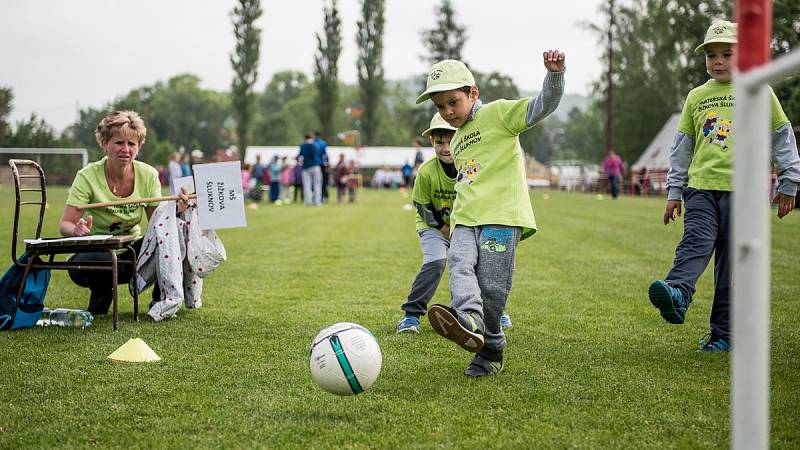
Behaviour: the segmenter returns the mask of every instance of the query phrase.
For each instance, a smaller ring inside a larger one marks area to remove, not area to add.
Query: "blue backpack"
[[[0,330],[13,330],[34,327],[39,318],[44,307],[44,300],[51,275],[49,269],[31,269],[26,281],[21,300],[17,309],[17,296],[25,268],[13,264],[6,272],[0,280]],[[28,258],[27,254],[23,254],[19,261],[26,264]]]

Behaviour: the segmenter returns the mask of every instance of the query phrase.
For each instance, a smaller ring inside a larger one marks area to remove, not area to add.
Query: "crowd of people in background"
[[[331,170],[331,163],[327,151],[327,143],[318,132],[304,134],[304,141],[300,144],[298,154],[292,159],[285,156],[273,155],[266,165],[262,162],[262,155],[257,155],[254,165],[245,164],[242,169],[242,184],[247,197],[252,202],[257,203],[263,201],[264,191],[268,192],[268,201],[273,204],[300,203],[310,207],[317,207],[329,202],[329,186],[335,187],[337,192],[336,200],[338,204],[347,201],[351,203],[355,202],[360,174],[360,169],[354,160],[346,161],[344,154],[340,154],[337,164]]]

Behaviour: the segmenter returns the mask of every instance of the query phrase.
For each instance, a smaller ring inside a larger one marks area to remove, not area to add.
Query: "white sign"
[[[242,184],[240,161],[218,163],[200,164],[193,166],[199,219],[201,230],[241,227],[246,226],[244,203],[244,194]]]
[[[195,187],[194,178],[191,176],[184,177],[178,178],[172,180],[172,195],[176,195],[180,193],[182,187],[185,187],[187,194],[191,194],[195,192]]]

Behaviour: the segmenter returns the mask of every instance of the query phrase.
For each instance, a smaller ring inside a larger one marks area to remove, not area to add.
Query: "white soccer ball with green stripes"
[[[341,322],[324,329],[314,338],[309,353],[309,366],[313,380],[325,391],[338,395],[354,395],[368,390],[374,383],[380,373],[382,362],[382,356],[380,348],[376,339],[367,329],[355,323]]]

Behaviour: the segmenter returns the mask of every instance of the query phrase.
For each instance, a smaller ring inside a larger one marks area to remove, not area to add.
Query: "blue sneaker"
[[[419,318],[411,315],[405,315],[398,323],[396,327],[396,333],[412,333],[419,334],[420,332],[419,326],[420,322]]]
[[[684,295],[679,289],[671,286],[664,281],[660,280],[655,280],[649,287],[648,292],[651,303],[660,310],[661,316],[668,322],[674,324],[680,324],[684,323],[685,315],[688,308],[689,304]]]
[[[484,344],[484,326],[481,319],[469,314],[462,314],[450,307],[438,304],[434,304],[430,309],[428,313],[428,319],[434,331],[441,336],[455,343],[465,350],[475,353],[480,351]]]
[[[730,352],[731,346],[729,341],[723,338],[719,337],[715,337],[708,333],[706,336],[698,341],[700,348],[695,351],[701,353],[709,353],[726,352]]]
[[[500,323],[501,328],[506,329],[512,328],[513,325],[509,315],[506,313],[501,314]]]

